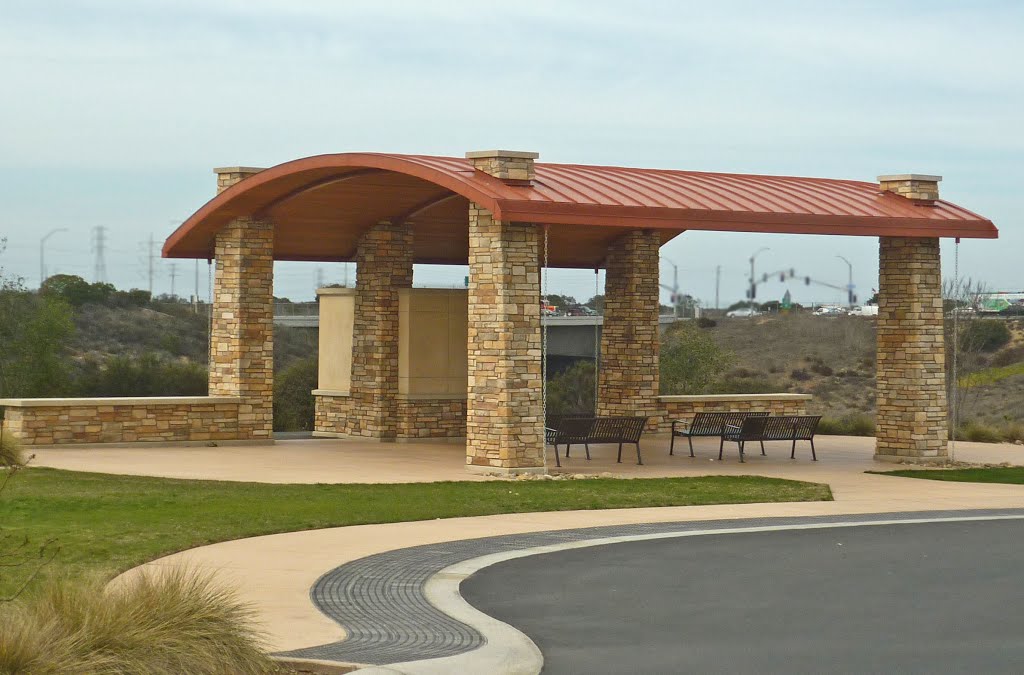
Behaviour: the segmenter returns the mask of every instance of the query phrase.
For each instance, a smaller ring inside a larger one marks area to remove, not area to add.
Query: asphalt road
[[[516,559],[487,568],[462,583],[462,594],[473,606],[518,628],[531,637],[545,655],[545,673],[1024,673],[1024,520],[910,524],[689,537],[609,545]]]

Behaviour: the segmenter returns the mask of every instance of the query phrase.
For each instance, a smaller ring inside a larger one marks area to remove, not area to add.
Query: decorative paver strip
[[[448,542],[396,550],[367,557],[338,567],[321,577],[311,589],[311,599],[321,611],[346,629],[349,637],[343,641],[281,653],[282,656],[378,665],[458,655],[482,646],[486,640],[477,630],[450,617],[429,603],[424,592],[427,581],[438,572],[454,564],[485,555],[600,538],[708,530],[842,523],[860,523],[965,517],[1024,516],[1024,509],[988,509],[746,519],[636,524],[541,532]]]

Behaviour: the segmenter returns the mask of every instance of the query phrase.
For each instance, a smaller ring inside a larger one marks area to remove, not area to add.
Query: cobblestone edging
[[[323,575],[311,589],[311,599],[319,610],[345,628],[349,637],[344,641],[281,653],[280,656],[377,665],[458,655],[482,646],[486,640],[477,630],[450,617],[429,603],[424,592],[428,579],[453,564],[490,554],[609,537],[741,528],[846,523],[967,517],[1024,516],[1024,509],[995,509],[747,519],[660,523],[600,527],[492,537],[420,546],[381,553],[345,564]]]

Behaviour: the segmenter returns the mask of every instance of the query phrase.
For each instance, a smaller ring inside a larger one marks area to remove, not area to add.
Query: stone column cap
[[[263,167],[230,166],[228,167],[218,167],[213,169],[213,172],[217,174],[234,173],[256,173],[264,171],[267,168]]]
[[[917,174],[910,173],[912,174],[898,174],[882,175],[878,176],[878,182],[884,182],[907,181],[942,182],[942,176],[935,175]]]
[[[476,159],[496,157],[502,157],[518,159],[538,159],[540,155],[536,152],[501,150],[483,150],[479,151],[472,151],[464,153],[467,159]]]

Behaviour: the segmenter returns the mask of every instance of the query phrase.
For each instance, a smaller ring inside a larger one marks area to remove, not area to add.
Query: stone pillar
[[[662,421],[658,402],[659,388],[659,259],[660,239],[657,232],[634,230],[620,238],[610,246],[606,266],[605,305],[600,351],[600,364],[597,411],[601,416],[628,416],[645,415],[650,417],[648,428],[655,431]]]
[[[216,270],[213,298],[209,372],[209,396],[237,396],[242,399],[239,408],[239,438],[249,440],[272,440],[273,412],[273,223],[241,217],[231,222],[217,234],[215,246]]]
[[[877,324],[877,394],[876,459],[892,461],[943,461],[947,456],[948,439],[943,306],[939,240],[935,238],[880,237],[879,293],[879,314]],[[880,189],[900,196],[923,208],[930,208],[938,198],[939,176],[904,174],[879,176]]]
[[[877,395],[876,458],[894,461],[941,461],[947,457],[947,413],[943,307],[939,247],[939,239],[882,237],[880,243],[879,313],[877,323]]]
[[[237,166],[233,167],[220,167],[213,170],[217,177],[217,194],[219,194],[229,187],[248,177],[264,170],[263,168],[253,167],[244,167]]]
[[[469,209],[469,253],[470,281],[468,303],[468,347],[467,464],[471,470],[512,473],[545,471],[542,396],[539,249],[538,227],[534,225],[496,221],[490,211],[470,202]]]
[[[357,274],[354,316],[351,385],[351,407],[346,428],[347,434],[393,441],[397,431],[396,410],[399,376],[399,289],[411,287],[413,274],[412,231],[410,225],[394,225],[388,222],[382,222],[369,229],[361,238],[357,248]]]

